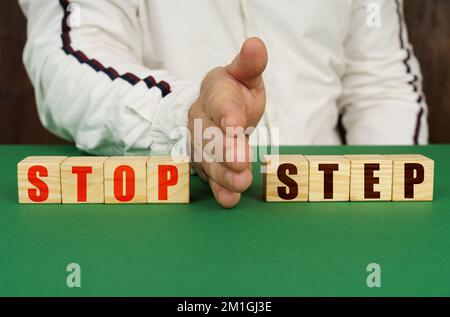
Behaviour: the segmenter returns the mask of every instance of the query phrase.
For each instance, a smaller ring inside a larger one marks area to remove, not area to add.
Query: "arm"
[[[422,91],[420,69],[409,42],[405,23],[403,17],[403,4],[401,0],[366,0],[364,1],[354,1],[351,23],[348,37],[345,44],[345,50],[347,59],[346,72],[343,78],[343,92],[339,104],[348,144],[422,144],[427,143],[428,135],[426,118],[427,107]],[[370,3],[377,3],[380,9],[381,24],[380,28],[370,27],[367,23],[368,14],[366,6]]]
[[[141,35],[137,17],[139,1],[135,0],[95,0],[77,0],[81,15],[80,26],[70,27],[71,3],[67,0],[54,1],[38,0],[20,0],[21,5],[28,20],[28,39],[24,54],[24,61],[30,77],[34,85],[39,114],[42,122],[49,130],[63,138],[74,141],[79,148],[93,154],[123,155],[128,154],[169,153],[172,147],[178,140],[170,138],[174,128],[187,125],[187,111],[199,94],[199,84],[174,78],[164,70],[146,68],[142,62]]]
[[[207,74],[200,85],[173,78],[163,70],[149,69],[143,65],[141,58],[140,35],[137,14],[139,0],[78,0],[81,10],[81,27],[71,28],[68,23],[70,1],[21,0],[21,4],[28,19],[28,40],[24,55],[26,67],[35,87],[39,114],[44,125],[59,136],[74,141],[80,149],[95,154],[119,155],[140,153],[167,154],[179,140],[170,137],[176,127],[189,127],[192,135],[195,120],[200,120],[204,129],[216,127],[224,140],[227,127],[239,127],[256,126],[264,110],[265,92],[261,74],[267,65],[267,54],[264,44],[256,39],[246,41],[236,59],[226,67],[217,67]],[[252,175],[249,169],[249,145],[245,141],[245,161],[200,161],[193,164],[196,169],[209,184],[218,202],[225,207],[231,207],[238,203],[241,193],[250,186]],[[200,144],[194,144],[192,153],[204,152],[205,140],[201,140]],[[229,145],[225,142],[223,153],[227,153]]]

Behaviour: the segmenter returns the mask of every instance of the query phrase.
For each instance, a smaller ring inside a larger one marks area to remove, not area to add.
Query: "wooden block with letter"
[[[388,158],[393,160],[393,201],[433,201],[434,177],[434,161],[422,155],[387,155]]]
[[[343,156],[328,156],[323,155],[319,156],[305,156],[309,163],[309,201],[349,201],[350,185],[350,161]]]
[[[190,203],[190,172],[189,157],[179,157],[173,158],[169,156],[153,156],[148,159],[147,166],[147,203]]]
[[[309,173],[309,164],[305,157],[301,155],[266,155],[263,163],[264,173],[263,177],[264,187],[264,194],[266,202],[289,202],[308,201]]]
[[[382,155],[346,155],[346,158],[349,159],[351,167],[350,194],[350,201],[388,201],[392,200],[392,160]]]
[[[146,203],[146,163],[149,157],[139,156],[119,156],[115,157],[111,157],[104,162],[105,203],[110,204],[117,204]]]
[[[64,156],[35,156],[31,157],[28,157],[18,163],[18,191],[19,203],[37,203],[41,204],[46,203],[61,203],[61,192],[60,169],[61,163],[68,157]]]
[[[104,203],[104,164],[108,157],[87,157],[70,157],[63,162],[61,166],[61,176],[62,198],[62,203]]]

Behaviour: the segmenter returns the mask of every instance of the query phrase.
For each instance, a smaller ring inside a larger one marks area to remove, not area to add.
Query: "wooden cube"
[[[308,201],[308,192],[309,182],[308,178],[309,174],[309,164],[305,157],[301,155],[266,155],[263,163],[264,173],[263,178],[264,194],[266,202],[289,202]]]
[[[111,157],[104,162],[105,203],[110,204],[121,204],[142,203],[146,203],[146,164],[149,157],[139,156],[118,156],[114,157]]]
[[[61,166],[61,176],[62,198],[62,203],[104,203],[104,162],[109,158],[105,157],[89,157],[70,157],[63,162]]]
[[[343,156],[323,156],[305,156],[309,163],[309,201],[349,201],[350,185],[350,161]]]
[[[178,157],[173,159],[169,156],[153,156],[148,159],[147,164],[147,203],[190,203],[190,172],[189,157]]]
[[[434,161],[422,155],[388,155],[387,157],[393,160],[393,201],[433,201],[434,177]]]
[[[41,204],[48,203],[61,203],[61,186],[60,169],[61,163],[68,157],[64,156],[35,156],[31,157],[28,157],[18,163],[18,193],[19,203],[37,203]]]
[[[392,198],[392,160],[382,155],[346,155],[346,158],[350,160],[351,168],[350,197],[350,201],[390,201]]]

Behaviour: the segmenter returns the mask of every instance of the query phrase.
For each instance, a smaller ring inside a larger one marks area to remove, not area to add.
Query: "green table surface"
[[[239,205],[231,210],[222,209],[215,202],[207,186],[194,176],[191,182],[191,205],[19,205],[17,201],[16,165],[22,158],[32,155],[81,155],[73,146],[9,146],[3,145],[0,149],[0,296],[284,296],[450,296],[450,146],[442,145],[419,147],[285,147],[280,152],[287,154],[368,154],[421,153],[435,160],[435,201],[428,202],[265,203],[262,199],[262,179],[258,168],[254,168],[254,184],[244,195]],[[68,288],[66,284],[66,266],[73,261],[81,266],[81,288]],[[366,283],[368,264],[373,262],[381,265],[381,288],[369,288]]]

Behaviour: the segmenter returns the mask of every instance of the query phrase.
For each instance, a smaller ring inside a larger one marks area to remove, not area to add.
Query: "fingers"
[[[239,202],[242,193],[250,186],[253,177],[250,169],[251,153],[245,129],[249,126],[256,126],[264,111],[265,99],[265,94],[262,74],[267,64],[267,53],[264,43],[256,38],[251,38],[244,43],[240,53],[227,68],[219,67],[209,72],[203,81],[199,98],[189,111],[189,128],[194,137],[191,155],[201,153],[200,161],[193,164],[203,179],[207,179],[217,201],[225,208],[231,208]],[[202,133],[197,141],[195,130],[197,126],[196,119],[202,120]],[[222,143],[217,143],[219,138]]]
[[[242,134],[242,132],[236,137],[225,137],[225,141],[223,145],[224,158],[223,163],[225,166],[235,172],[241,172],[249,168],[249,165],[251,165],[251,149],[248,141],[248,137]]]
[[[206,171],[207,167],[204,164],[218,163],[223,165],[232,171],[239,173],[249,168],[251,157],[251,149],[248,142],[248,137],[243,134],[243,128],[236,137],[229,137],[223,133],[207,115],[206,113],[201,111],[196,113],[197,119],[202,119],[202,128],[204,129],[200,140],[197,140],[194,136],[192,153],[201,154],[199,155],[194,155],[194,158],[202,159],[203,163],[203,167]]]
[[[246,102],[243,97],[238,83],[233,80],[227,75],[225,70],[223,70],[223,77],[216,79],[215,87],[211,91],[205,98],[204,101],[205,111],[210,118],[214,121],[215,125],[221,128],[224,133],[226,132],[226,128],[229,127],[233,128],[246,127],[247,124],[245,110]]]
[[[203,169],[210,178],[211,179],[223,187],[233,192],[241,193],[247,190],[251,184],[253,178],[252,174],[249,169],[237,173],[229,169],[222,164],[214,162],[215,163],[205,163],[202,165]]]
[[[217,126],[221,128],[225,134],[228,128],[237,129],[241,127],[246,127],[246,117],[241,105],[235,101],[229,100],[224,100],[222,101],[216,101],[209,104],[208,110],[208,114]]]
[[[208,115],[215,123],[219,127],[225,132],[227,127],[235,129],[241,127],[256,126],[260,119],[264,111],[265,101],[265,92],[262,74],[266,67],[268,60],[267,51],[264,43],[259,38],[251,38],[245,41],[240,51],[231,64],[223,68],[218,67],[209,73],[202,84],[203,99],[205,110]]]
[[[218,184],[214,180],[210,179],[209,182],[210,187],[213,193],[216,200],[219,204],[225,208],[231,208],[235,206],[240,200],[242,194],[238,193],[232,192]]]
[[[258,89],[263,84],[262,75],[268,63],[268,56],[266,47],[263,41],[258,38],[249,38],[244,43],[239,53],[233,61],[226,68],[232,75],[249,89]]]
[[[236,193],[241,193],[248,189],[251,184],[253,176],[249,168],[250,148],[248,144],[248,137],[243,137],[239,145],[236,138],[232,138],[230,142],[224,141],[223,144],[219,143],[212,147],[208,147],[209,139],[202,139],[199,143],[194,140],[191,144],[193,147],[191,153],[201,153],[201,156],[193,155],[193,160],[192,165],[203,180],[210,179],[228,191]],[[213,140],[221,139],[226,140],[225,136],[219,128],[217,128],[204,112],[197,108],[193,108],[190,112],[191,115],[195,115],[197,119],[201,120],[204,129],[214,129],[219,135]],[[231,146],[234,151],[233,156],[227,153],[227,146]],[[228,157],[231,157],[232,162],[224,162]],[[200,159],[200,162],[194,161],[196,159]],[[241,157],[240,153],[246,153]],[[235,160],[241,160],[236,163]]]

